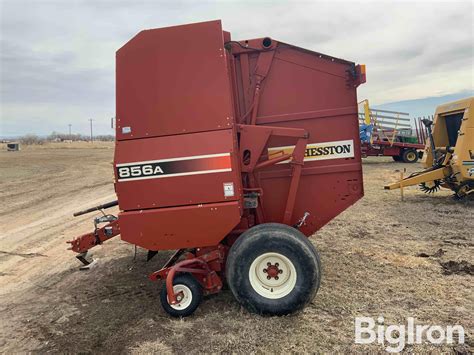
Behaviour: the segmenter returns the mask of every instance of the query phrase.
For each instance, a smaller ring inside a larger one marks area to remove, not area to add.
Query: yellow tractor
[[[437,107],[433,121],[425,119],[423,123],[427,128],[429,139],[426,144],[423,160],[424,170],[412,174],[403,180],[384,186],[390,190],[408,186],[420,185],[421,190],[427,193],[434,193],[442,187],[453,190],[455,199],[461,199],[474,192],[474,97],[472,97],[441,105]]]

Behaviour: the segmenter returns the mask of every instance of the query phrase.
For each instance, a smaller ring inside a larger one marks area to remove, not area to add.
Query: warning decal
[[[307,145],[305,155],[304,161],[324,160],[331,159],[351,158],[354,157],[354,140],[345,140],[343,141],[339,141],[316,143],[311,143]],[[268,149],[268,153],[272,159],[272,155],[281,154],[291,154],[296,146],[286,146],[284,147],[273,147]],[[290,161],[288,160],[281,163],[287,163]]]

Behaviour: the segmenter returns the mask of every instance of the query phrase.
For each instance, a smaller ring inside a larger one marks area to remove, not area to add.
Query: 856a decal
[[[159,165],[151,164],[147,164],[148,165],[125,166],[118,168],[118,176],[119,180],[128,178],[132,177],[153,176],[157,176],[164,173],[163,169]]]
[[[219,154],[204,155],[185,157],[178,157],[169,159],[153,160],[137,162],[123,163],[116,165],[117,182],[169,177],[191,175],[227,172],[231,171],[231,164],[230,153],[221,153]]]

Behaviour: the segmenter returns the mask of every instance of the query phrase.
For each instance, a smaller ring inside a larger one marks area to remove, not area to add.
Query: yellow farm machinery
[[[474,97],[447,103],[437,107],[433,121],[426,119],[422,121],[427,129],[429,138],[426,144],[423,160],[424,170],[412,174],[406,178],[384,187],[390,190],[408,186],[419,185],[422,191],[429,193],[434,193],[442,187],[453,190],[455,198],[461,199],[474,192],[474,117],[472,113],[474,109]]]

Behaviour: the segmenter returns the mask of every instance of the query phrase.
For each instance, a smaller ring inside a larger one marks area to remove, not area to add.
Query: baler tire
[[[320,286],[321,274],[321,267],[319,255],[312,243],[297,229],[282,224],[268,223],[251,228],[240,236],[230,249],[226,265],[226,277],[230,288],[236,299],[250,312],[266,315],[286,315],[300,310],[313,300]],[[265,265],[269,269],[275,266],[281,281],[275,275],[268,280],[270,273]],[[261,275],[260,270],[265,273],[267,281]],[[278,260],[282,265],[277,264]]]
[[[190,274],[180,274],[174,278],[173,283],[174,287],[179,286],[189,293],[188,298],[190,295],[191,299],[188,305],[182,309],[178,309],[177,306],[173,306],[168,303],[168,301],[166,285],[164,285],[160,293],[160,298],[161,304],[165,312],[174,317],[185,317],[189,316],[194,313],[194,312],[202,301],[202,288],[198,281]]]
[[[402,152],[401,158],[404,163],[416,163],[418,160],[418,154],[416,150],[414,149],[407,149]]]

